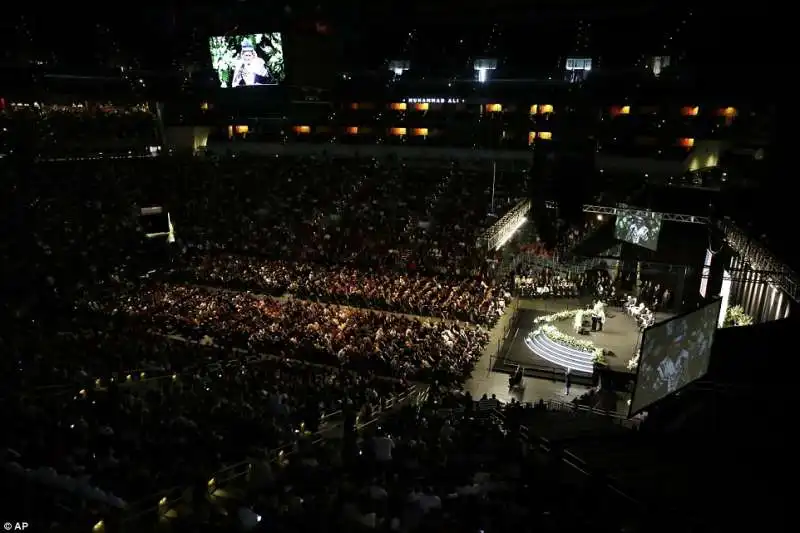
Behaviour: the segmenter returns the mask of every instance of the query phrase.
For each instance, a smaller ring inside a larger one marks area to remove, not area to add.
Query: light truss
[[[530,210],[531,204],[530,200],[522,200],[517,204],[495,223],[483,233],[481,241],[486,243],[487,249],[492,250],[499,249],[517,230],[525,221]]]
[[[728,218],[717,220],[716,226],[724,233],[727,245],[753,270],[748,271],[758,275],[761,280],[781,289],[794,301],[800,303],[800,287],[798,275],[780,261],[761,244],[747,235]]]
[[[764,276],[768,276],[771,274],[749,269],[741,269],[735,272],[729,272],[729,275],[726,275],[724,279],[736,282],[759,283],[759,279],[761,283],[768,283]],[[701,275],[701,279],[710,279],[712,278],[711,274],[706,273]]]
[[[681,264],[660,263],[658,262],[638,261],[638,266],[642,271],[668,273],[681,273],[686,274],[693,270],[690,266]],[[576,265],[582,265],[597,266],[608,261],[622,261],[621,255],[600,255],[581,259]]]
[[[709,217],[672,213],[652,212],[654,211],[631,209],[607,206],[591,205],[583,205],[583,212],[606,215],[630,214],[636,216],[650,216],[654,214],[659,215],[663,221],[699,224],[710,224]]]
[[[662,220],[675,222],[699,224],[706,224],[717,227],[724,233],[727,245],[751,268],[746,272],[737,273],[736,277],[742,279],[749,274],[757,274],[760,281],[769,283],[783,291],[794,301],[800,303],[800,276],[779,260],[761,244],[747,235],[728,218],[713,221],[708,217],[671,213],[655,213],[661,215]],[[625,213],[641,216],[650,215],[650,211],[587,204],[583,206],[583,212],[607,215],[614,215]]]

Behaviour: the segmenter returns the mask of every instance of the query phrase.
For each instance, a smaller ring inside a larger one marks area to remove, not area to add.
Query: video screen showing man
[[[623,212],[617,216],[615,228],[615,238],[652,250],[656,250],[658,245],[658,238],[660,233],[661,221],[660,215],[652,213],[646,214],[640,212],[628,213]]]
[[[688,315],[655,326],[645,331],[636,389],[631,407],[631,413],[634,414],[666,396],[703,377],[708,370],[714,333],[717,327],[717,319],[721,302],[717,301]]]
[[[212,65],[217,74],[221,88],[226,88],[260,86],[277,85],[285,79],[284,59],[281,33],[267,33],[220,37],[210,37],[209,45],[212,57]]]

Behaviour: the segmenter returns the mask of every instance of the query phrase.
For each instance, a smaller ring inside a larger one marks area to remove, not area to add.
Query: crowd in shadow
[[[263,454],[332,425],[330,413],[352,412],[368,420],[381,403],[405,395],[417,381],[457,387],[469,374],[511,296],[491,279],[486,252],[475,244],[487,221],[487,191],[476,185],[483,178],[457,168],[411,170],[396,162],[295,159],[191,159],[163,157],[150,159],[66,160],[9,167],[3,202],[2,316],[8,326],[0,337],[4,353],[3,419],[6,425],[1,462],[10,478],[54,497],[40,511],[43,520],[63,526],[90,525],[99,517],[126,516],[141,496],[211,476],[224,465]],[[171,243],[146,237],[151,219],[169,214]],[[146,217],[141,208],[161,207]],[[514,202],[512,197],[494,204],[503,207]]]
[[[200,347],[174,342],[189,355],[215,359],[212,363],[167,376],[130,380],[122,377],[101,388],[70,389],[36,396],[27,395],[3,399],[2,417],[6,428],[4,468],[8,473],[38,486],[37,493],[48,487],[87,499],[89,507],[106,506],[122,510],[142,497],[201,477],[205,479],[227,464],[235,463],[251,452],[293,442],[300,430],[318,432],[325,416],[340,410],[347,404],[360,411],[404,389],[404,384],[344,370],[321,370],[289,359],[247,359],[213,347]],[[147,341],[128,337],[123,340],[141,347]]]
[[[78,103],[55,104],[33,103],[7,103],[0,111],[0,124],[4,130],[0,140],[0,153],[8,154],[18,151],[43,159],[60,159],[70,157],[94,157],[114,155],[124,157],[150,155],[150,149],[160,146],[157,118],[145,105],[122,105]]]
[[[506,407],[483,409],[484,400],[475,401],[469,396],[443,390],[432,394],[424,404],[404,407],[356,433],[347,430],[342,443],[327,442],[320,446],[299,445],[290,457],[275,463],[257,462],[255,474],[246,485],[242,499],[225,507],[225,513],[247,529],[268,520],[270,530],[285,532],[319,528],[331,531],[556,531],[564,527],[597,527],[597,516],[615,502],[584,480],[569,478],[556,456],[546,453],[525,436],[524,422],[542,407],[525,407],[515,402]],[[220,524],[232,522],[204,495],[199,500],[202,522]],[[604,529],[634,528],[638,517],[632,513],[614,513],[604,519]],[[187,520],[187,530],[200,520]]]

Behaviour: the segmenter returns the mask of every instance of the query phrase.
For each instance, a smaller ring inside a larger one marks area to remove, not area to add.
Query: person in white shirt
[[[236,61],[231,87],[265,85],[271,83],[271,76],[265,62],[262,58],[258,57],[253,46],[248,40],[242,41],[240,58]]]

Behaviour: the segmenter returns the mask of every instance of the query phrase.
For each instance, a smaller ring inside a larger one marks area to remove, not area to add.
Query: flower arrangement
[[[534,325],[549,324],[553,322],[565,320],[569,319],[573,317],[581,311],[579,310],[566,310],[554,314],[538,317],[534,319]]]
[[[534,331],[534,335],[543,334],[553,341],[580,351],[586,352],[592,354],[593,362],[600,365],[606,365],[604,353],[602,348],[597,347],[590,341],[579,339],[563,333],[553,326],[548,324],[541,326]]]
[[[748,326],[754,323],[753,317],[744,312],[744,308],[740,305],[728,307],[723,323],[723,327],[733,327]]]
[[[593,362],[597,365],[602,366],[606,366],[607,362],[605,358],[605,351],[601,348],[596,348],[593,354]]]

